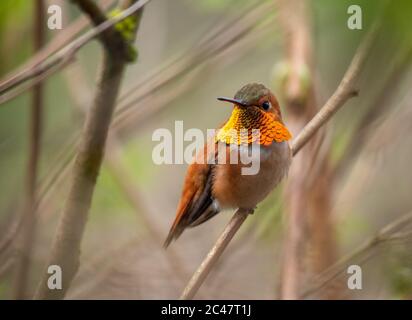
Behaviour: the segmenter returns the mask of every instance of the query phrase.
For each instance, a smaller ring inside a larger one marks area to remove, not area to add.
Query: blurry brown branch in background
[[[388,68],[388,74],[380,88],[375,98],[371,100],[366,112],[356,126],[351,135],[351,139],[342,156],[333,169],[336,175],[338,175],[345,170],[352,159],[360,150],[365,145],[371,130],[375,130],[377,120],[382,116],[389,111],[388,106],[396,93],[399,86],[402,82],[410,69],[408,68],[412,60],[412,46],[409,46],[409,50],[398,50],[394,59],[390,61]]]
[[[40,50],[33,55],[24,63],[20,67],[6,75],[0,82],[2,85],[10,81],[21,76],[20,74],[28,71],[26,70],[32,69],[36,64],[43,63],[46,59],[48,57],[69,43],[80,32],[87,26],[91,23],[89,21],[86,16],[81,16],[71,23],[65,27],[59,32]],[[105,9],[112,5],[116,0],[103,0],[105,1],[100,1],[102,8]],[[58,3],[56,2],[58,1],[48,0],[49,5]],[[60,2],[65,0],[59,0]]]
[[[0,87],[8,83],[11,83],[15,81],[20,81],[24,77],[26,73],[37,68],[37,65],[44,63],[48,58],[50,56],[60,50],[63,46],[67,45],[71,40],[89,24],[89,20],[85,17],[81,15],[77,20],[66,26],[41,49],[20,67],[4,77],[0,82]],[[36,84],[47,78],[71,63],[75,59],[68,59],[67,61],[63,61],[59,64],[50,67],[49,69],[45,68],[43,70],[32,83],[26,86],[20,86],[11,92],[1,94],[0,105],[15,98],[24,93]],[[115,2],[114,0],[105,0],[101,2],[102,8],[107,8]],[[49,4],[56,4],[56,1],[48,0]],[[31,76],[25,80],[26,81],[30,80]]]
[[[120,33],[116,32],[114,28],[107,27],[105,35],[99,38],[103,46],[103,59],[93,104],[88,113],[84,127],[83,135],[72,171],[72,182],[53,243],[48,265],[58,265],[64,272],[61,290],[50,290],[47,284],[49,275],[46,269],[35,295],[35,299],[60,299],[64,297],[79,267],[81,241],[84,233],[95,185],[102,161],[109,127],[125,69],[127,64],[130,60],[130,50],[124,50],[124,47],[129,45]],[[141,19],[142,7],[147,1],[130,1],[125,2],[126,9],[121,16],[128,12],[133,12],[135,21],[134,34],[136,33]],[[76,0],[75,2],[88,15],[95,15],[99,8],[94,6],[90,0]],[[99,30],[113,20],[106,20],[95,29]],[[98,23],[95,18],[90,18],[94,23]]]
[[[296,155],[299,150],[311,139],[318,129],[326,123],[339,109],[346,101],[347,99],[358,95],[358,92],[354,84],[362,68],[373,42],[377,35],[380,26],[378,20],[368,32],[356,52],[341,82],[336,90],[317,114],[305,126],[294,140],[291,146],[292,154]]]
[[[359,264],[364,262],[372,256],[374,249],[378,248],[381,244],[391,241],[400,241],[408,239],[412,237],[411,230],[404,232],[400,232],[405,228],[412,223],[412,212],[403,215],[388,224],[377,232],[376,235],[367,240],[355,250],[340,259],[334,264],[315,277],[312,282],[299,298],[305,298],[315,293],[324,288],[327,284],[335,279],[347,270],[348,266],[356,262]]]
[[[43,57],[35,64],[0,82],[0,104],[4,103],[24,92],[45,78],[59,71],[74,59],[76,53],[85,45],[99,36],[103,44],[108,42],[109,37],[112,40],[117,38],[112,36],[113,32],[110,31],[115,24],[134,14],[143,6],[151,0],[141,0],[128,8],[113,18],[107,19],[103,22],[68,44],[58,51],[49,56]],[[122,47],[121,42],[114,44],[120,47],[117,49],[124,50],[123,54],[128,54],[127,48]],[[9,91],[29,81],[24,87],[16,89],[17,93]],[[92,10],[91,5],[83,9]],[[105,33],[105,36],[100,36]]]
[[[294,157],[300,150],[315,134],[343,105],[349,99],[357,95],[356,82],[371,46],[376,35],[377,29],[375,25],[368,33],[356,52],[340,83],[335,91],[325,104],[300,132],[296,138],[291,142],[291,149]],[[216,262],[247,217],[248,213],[242,210],[237,210],[232,218],[215,244],[212,248],[203,262],[193,275],[187,286],[179,299],[192,299],[214,266]]]
[[[27,169],[27,183],[24,207],[23,211],[22,224],[18,238],[17,251],[17,260],[15,270],[13,299],[23,299],[27,298],[27,291],[32,254],[35,239],[36,227],[36,217],[35,212],[36,208],[37,186],[38,170],[39,166],[42,125],[43,116],[44,88],[43,83],[38,83],[33,89],[30,121],[29,140],[29,147]],[[44,0],[36,0],[33,9],[34,16],[33,31],[33,38],[34,50],[37,51],[44,45],[46,37],[45,26],[45,11]]]
[[[148,207],[144,205],[143,199],[135,182],[131,179],[126,166],[122,164],[121,157],[122,152],[120,144],[111,133],[108,140],[106,159],[106,164],[111,173],[122,191],[135,210],[139,214],[139,218],[143,220],[145,226],[156,243],[161,247],[164,236],[162,231],[151,217],[153,217],[153,215]],[[165,251],[165,255],[175,275],[182,281],[186,279],[189,273],[181,258],[175,250]]]
[[[289,171],[285,195],[285,208],[284,213],[286,224],[285,239],[283,245],[282,262],[280,280],[280,299],[297,299],[299,295],[299,287],[305,282],[306,274],[311,273],[318,273],[331,264],[336,258],[336,244],[331,216],[331,202],[334,180],[330,168],[328,152],[319,153],[321,144],[325,142],[319,133],[299,155],[294,158],[293,163]],[[284,101],[287,114],[287,124],[293,134],[299,132],[317,111],[315,88],[312,41],[310,14],[307,1],[294,0],[290,1],[278,0],[279,22],[284,34],[286,61],[288,71],[286,75],[274,74],[275,77],[284,77],[281,81],[280,94]],[[336,291],[331,291],[319,298],[336,298]]]
[[[76,282],[80,285],[74,286],[74,285],[67,295],[66,298],[70,300],[83,299],[94,288],[102,285],[107,278],[111,277],[111,270],[123,259],[126,252],[131,250],[136,251],[140,247],[145,245],[141,237],[136,237],[136,236],[113,248],[105,248],[104,253],[86,261],[82,265],[83,269],[76,277]]]

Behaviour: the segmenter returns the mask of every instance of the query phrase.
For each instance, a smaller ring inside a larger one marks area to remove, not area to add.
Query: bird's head
[[[270,145],[273,141],[280,142],[289,140],[291,136],[288,130],[283,124],[280,108],[277,100],[273,93],[262,84],[252,83],[244,86],[235,94],[234,98],[219,97],[218,100],[232,103],[235,106],[229,119],[219,132],[216,139],[229,144],[233,143],[238,144],[249,143],[257,141],[261,144]],[[253,137],[251,131],[255,129],[259,129],[260,137]],[[238,133],[243,130],[247,130],[248,134],[244,136]]]
[[[251,83],[244,86],[235,94],[234,98],[219,97],[218,100],[223,101],[229,102],[234,104],[235,109],[239,109],[240,112],[248,114],[251,116],[255,115],[259,115],[259,113],[270,113],[275,115],[275,119],[281,122],[281,113],[279,105],[277,100],[274,94],[267,88],[264,85],[256,83]]]

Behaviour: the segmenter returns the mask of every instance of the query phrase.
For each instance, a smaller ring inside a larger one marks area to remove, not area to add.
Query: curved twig
[[[352,252],[342,258],[323,272],[314,280],[314,284],[305,290],[300,298],[304,298],[323,288],[331,281],[335,279],[346,270],[347,266],[353,261],[361,258],[379,245],[385,242],[395,240],[402,240],[411,236],[411,232],[397,233],[408,224],[412,222],[412,212],[409,212],[390,223],[378,231],[376,235],[366,241]]]

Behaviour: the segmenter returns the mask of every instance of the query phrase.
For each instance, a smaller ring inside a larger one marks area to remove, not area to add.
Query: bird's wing
[[[210,159],[217,156],[217,148],[214,140],[206,144],[204,149],[197,155],[196,159],[189,167],[187,172],[181,197],[177,210],[176,216],[164,245],[166,247],[175,239],[179,237],[185,228],[199,225],[212,217],[218,213],[218,209],[214,206],[212,195],[213,171],[213,165],[210,161]]]

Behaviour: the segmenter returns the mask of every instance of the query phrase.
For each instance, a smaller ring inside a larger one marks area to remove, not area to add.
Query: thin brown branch
[[[121,36],[120,38],[118,32],[115,28],[111,27],[98,35],[99,39],[106,48],[112,50],[116,47],[116,50],[120,52],[124,55],[126,60],[129,60],[130,51],[129,50],[129,44],[123,40]],[[105,14],[96,3],[92,0],[71,0],[77,4],[82,11],[88,15],[90,19],[96,27],[98,27],[108,21]]]
[[[89,18],[95,26],[97,26],[105,22],[107,18],[106,17],[106,16],[97,4],[92,0],[70,0],[73,2],[77,4],[81,10],[89,16]]]
[[[7,229],[8,231],[4,233],[2,240],[1,238],[0,247],[0,257],[6,253],[10,248],[13,243],[13,241],[16,237],[22,227],[23,223],[23,216],[19,215],[19,218],[12,221]]]
[[[18,68],[6,76],[0,82],[0,87],[8,83],[17,82],[24,76],[27,71],[36,67],[36,65],[44,63],[50,56],[60,50],[76,37],[75,36],[91,23],[89,21],[86,16],[81,16],[69,25],[64,27],[65,28],[49,41],[44,47]],[[0,104],[5,103],[17,97],[45,79],[62,69],[67,65],[71,64],[75,60],[73,56],[51,67],[43,72],[38,74],[30,81],[24,85],[23,84],[14,90],[1,94]],[[111,6],[114,0],[104,0],[101,5],[104,10]],[[57,4],[61,6],[65,3],[59,3],[66,0],[61,0],[58,2],[52,0],[48,0],[49,5],[58,3]]]
[[[308,5],[306,1],[292,0],[277,0],[279,15],[279,25],[283,32],[285,52],[285,59],[289,70],[279,91],[280,96],[284,101],[284,106],[288,115],[287,124],[292,133],[300,132],[316,112],[316,106],[315,91],[312,72],[313,67],[311,37],[311,24]],[[310,196],[312,190],[305,182],[306,174],[314,154],[314,145],[313,140],[309,147],[304,150],[293,161],[293,166],[290,168],[284,194],[286,229],[282,252],[279,293],[281,299],[296,299],[299,284],[303,282],[304,270],[306,269],[304,265],[309,239],[309,225],[308,221]]]
[[[54,37],[38,52],[25,62],[19,67],[8,74],[0,81],[1,85],[11,81],[16,81],[20,77],[28,70],[33,68],[37,64],[43,63],[48,57],[59,50],[73,40],[75,36],[91,23],[86,16],[81,16],[73,22],[66,26]],[[115,0],[105,0],[100,2],[103,9],[107,9]],[[47,5],[55,4],[62,5],[64,0],[60,0],[57,2],[53,0],[49,0]]]
[[[337,111],[348,99],[354,96],[356,92],[355,83],[374,39],[377,29],[373,28],[368,34],[366,38],[362,43],[355,54],[344,76],[336,90],[326,103],[314,117],[303,129],[294,141],[292,141],[291,148],[295,156],[303,146],[313,137],[317,130],[323,126]],[[224,230],[218,240],[209,252],[207,256],[193,276],[184,290],[180,298],[185,300],[193,298],[196,293],[210,272],[228,244],[242,224],[246,219],[247,215],[245,212],[238,210]]]
[[[127,169],[121,162],[121,147],[120,145],[114,131],[114,133],[109,136],[107,147],[108,150],[106,158],[106,165],[129,202],[133,207],[143,221],[150,234],[156,243],[160,245],[163,243],[163,234],[159,228],[151,218],[152,214],[148,207],[144,203],[138,187],[131,179]],[[181,259],[175,250],[165,251],[165,254],[172,269],[178,278],[183,281],[188,276],[188,272]]]
[[[238,209],[218,239],[215,244],[199,267],[193,275],[188,284],[185,288],[180,298],[180,299],[185,300],[192,299],[197,292],[223,252],[247,217],[250,212]]]
[[[38,77],[43,77],[45,72],[50,76],[65,66],[74,59],[76,53],[85,45],[108,30],[113,30],[114,25],[119,22],[134,14],[151,0],[142,0],[138,1],[115,17],[107,20],[90,30],[67,45],[58,51],[32,67],[23,70],[18,74],[0,83],[0,104],[4,103],[17,95],[8,95],[4,96],[5,93],[30,80],[32,80],[29,84],[25,86],[25,90],[29,89],[35,84]],[[114,39],[120,38],[117,34],[115,37],[111,31],[110,36],[106,37],[103,43],[105,46],[107,38]],[[118,46],[119,42],[116,40],[114,46]]]
[[[292,146],[292,154],[294,155],[311,139],[318,129],[326,123],[339,109],[348,99],[357,95],[358,95],[358,91],[355,86],[355,81],[359,73],[359,72],[365,61],[378,29],[378,25],[375,24],[365,38],[350,64],[340,84],[335,92],[328,100],[320,112],[318,112],[315,116],[305,127],[294,140]]]
[[[31,120],[29,134],[29,156],[27,170],[27,184],[25,205],[19,237],[18,250],[13,292],[13,299],[25,299],[27,296],[27,291],[32,254],[33,244],[35,237],[36,225],[35,212],[36,208],[37,188],[36,188],[38,173],[38,166],[40,155],[40,148],[42,124],[43,104],[43,84],[39,83],[33,88],[31,115]],[[45,22],[45,6],[43,0],[36,0],[34,7],[34,15],[33,38],[34,50],[37,51],[44,45],[46,34],[44,26]]]
[[[389,105],[394,95],[410,69],[408,68],[412,60],[412,46],[407,50],[401,50],[397,52],[395,58],[392,60],[387,68],[389,74],[385,79],[383,84],[377,91],[378,93],[374,99],[370,102],[366,112],[354,129],[349,143],[348,143],[340,160],[334,168],[338,175],[346,169],[350,161],[365,145],[369,133],[375,127],[377,120],[385,114],[388,110],[387,106]]]
[[[76,282],[80,284],[72,288],[68,294],[67,299],[74,300],[81,299],[89,294],[89,291],[103,283],[117,263],[123,259],[126,252],[131,249],[136,251],[141,244],[142,246],[142,239],[139,237],[134,237],[121,244],[113,248],[107,248],[104,253],[90,259],[83,264],[83,269],[76,278]]]
[[[16,98],[40,83],[68,65],[74,61],[74,56],[69,55],[57,63],[49,66],[51,67],[44,70],[36,74],[32,80],[21,85],[17,87],[13,90],[5,92],[5,93],[0,95],[0,105]]]
[[[355,250],[343,257],[338,261],[315,278],[312,285],[303,292],[301,298],[305,298],[323,288],[329,283],[346,271],[348,266],[355,261],[363,260],[364,261],[371,256],[371,251],[375,249],[383,243],[394,240],[402,240],[411,235],[411,232],[399,233],[401,229],[405,228],[408,224],[412,223],[412,212],[403,215],[390,223],[378,231],[376,235],[367,240]]]
[[[47,285],[49,276],[46,270],[35,294],[35,299],[63,299],[79,267],[81,242],[86,224],[96,182],[102,162],[109,127],[126,65],[128,62],[127,58],[123,53],[118,51],[118,40],[115,40],[111,48],[109,43],[103,43],[103,60],[94,100],[91,108],[87,116],[83,132],[83,138],[79,147],[72,173],[72,180],[68,195],[53,243],[48,265],[57,265],[63,270],[62,290],[50,290]],[[136,17],[135,33],[137,31],[142,10],[133,11],[133,9],[141,8],[147,1],[131,1],[127,1],[128,8],[123,12],[122,17],[127,13],[134,13]],[[98,26],[105,26],[112,20],[108,20]],[[122,39],[122,35],[118,34],[118,38]]]

